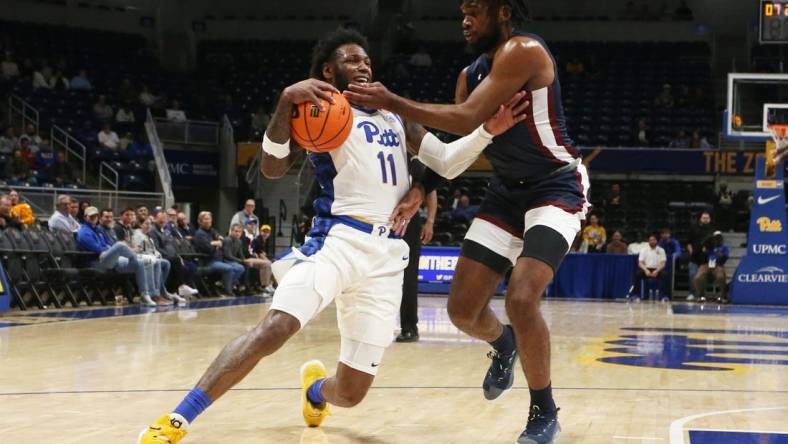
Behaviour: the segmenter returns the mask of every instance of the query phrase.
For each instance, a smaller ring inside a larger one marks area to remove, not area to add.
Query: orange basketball
[[[345,142],[351,132],[353,121],[353,113],[349,103],[342,94],[330,92],[337,104],[333,105],[322,99],[323,111],[311,102],[304,102],[297,105],[294,109],[291,121],[291,137],[301,146],[310,151],[317,152],[325,152],[333,150]]]

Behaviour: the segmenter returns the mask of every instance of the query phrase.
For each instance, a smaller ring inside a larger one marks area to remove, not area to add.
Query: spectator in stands
[[[136,210],[136,213],[137,221],[144,219],[150,219],[150,212],[148,208],[144,205],[139,205]]]
[[[30,140],[30,144],[33,146],[38,147],[42,141],[42,139],[39,135],[36,126],[32,124],[28,124],[25,128],[25,134]]]
[[[142,87],[138,97],[139,103],[146,107],[152,107],[158,103],[159,97],[151,93],[147,85],[142,85]]]
[[[619,183],[613,183],[608,194],[603,202],[603,207],[607,209],[616,209],[621,208],[624,203],[624,199],[621,193],[621,188]]]
[[[43,139],[39,145],[39,149],[35,156],[35,165],[36,169],[45,174],[50,171],[53,165],[55,165],[56,160],[55,155],[50,144],[48,139]]]
[[[433,62],[431,56],[428,52],[424,46],[420,46],[416,52],[412,54],[409,60],[409,65],[416,67],[430,68]]]
[[[230,228],[234,225],[238,225],[242,227],[246,225],[248,220],[254,220],[256,225],[259,226],[259,220],[254,213],[256,206],[254,199],[248,199],[245,203],[244,208],[233,215],[230,222]],[[254,235],[257,236],[258,232],[255,232]]]
[[[6,195],[2,195],[0,198],[0,229],[4,230],[9,228],[13,228],[18,230],[22,230],[26,227],[11,213],[12,204],[10,198]]]
[[[100,147],[106,149],[113,151],[118,150],[120,144],[120,140],[117,133],[112,130],[109,123],[105,123],[102,125],[102,129],[97,136]]]
[[[169,108],[166,109],[166,119],[175,122],[183,122],[188,121],[185,112],[181,109],[179,100],[173,99]]]
[[[663,294],[667,289],[667,278],[668,274],[663,272],[667,263],[665,250],[657,245],[657,236],[653,234],[648,237],[648,246],[641,250],[638,259],[638,270],[636,274],[634,289],[637,295],[641,294],[641,287],[644,279],[649,278],[654,278],[659,280],[660,286],[660,290]]]
[[[685,0],[681,0],[678,6],[675,11],[675,18],[678,20],[682,20],[689,21],[693,20],[694,16],[692,11],[687,4]]]
[[[605,250],[605,245],[607,241],[607,236],[605,228],[599,224],[599,218],[594,214],[592,214],[589,219],[589,224],[582,230],[584,241],[588,244],[588,253],[603,253]]]
[[[35,222],[35,218],[31,206],[27,203],[20,201],[20,197],[18,191],[11,189],[8,195],[11,205],[10,214],[17,220],[26,226],[32,226]]]
[[[118,90],[117,96],[120,102],[126,104],[130,104],[136,101],[138,96],[132,85],[130,79],[126,78],[122,80],[122,81],[120,86]]]
[[[255,113],[251,114],[251,125],[250,125],[252,133],[250,136],[250,139],[255,140],[261,138],[265,131],[270,121],[271,115],[267,112],[263,106],[260,106]]]
[[[212,213],[203,210],[198,216],[198,221],[199,227],[194,236],[193,243],[197,252],[207,255],[209,257],[204,260],[204,265],[208,267],[212,272],[218,272],[222,274],[222,279],[224,292],[223,296],[229,296],[233,294],[233,288],[244,272],[244,267],[236,263],[228,263],[224,262],[223,248],[223,237],[219,235],[212,225]]]
[[[65,154],[63,151],[58,151],[56,155],[56,160],[49,172],[49,176],[55,178],[55,185],[61,186],[75,181],[79,181],[75,176],[73,166],[66,161]]]
[[[79,90],[88,91],[92,90],[92,85],[87,77],[86,70],[82,69],[71,79],[70,86],[71,90]]]
[[[35,159],[30,137],[26,135],[22,135],[19,139],[19,149],[20,157],[25,160],[30,168],[33,168],[35,164]]]
[[[167,304],[173,301],[176,301],[181,304],[185,303],[186,299],[167,291],[165,284],[170,273],[171,265],[169,261],[163,257],[156,247],[151,235],[151,221],[148,219],[140,219],[138,222],[139,227],[133,232],[131,244],[138,255],[139,262],[149,262],[153,264],[153,272],[147,275],[147,287],[149,294],[155,297],[156,302]]]
[[[242,240],[246,249],[250,254],[250,256],[262,261],[262,265],[260,269],[260,283],[265,294],[272,294],[274,290],[271,267],[272,261],[268,258],[269,244],[269,240],[271,231],[271,227],[266,224],[259,227],[259,234],[255,237],[253,234],[258,228],[251,219],[247,223]]]
[[[710,149],[713,148],[706,137],[701,135],[699,129],[695,129],[691,135],[690,144],[690,148]]]
[[[192,226],[191,226],[185,213],[181,212],[178,212],[176,221],[175,232],[179,237],[184,238],[190,240],[194,237],[195,232]]]
[[[70,81],[66,78],[61,70],[57,70],[51,78],[50,81],[50,89],[61,91],[67,91],[70,87]]]
[[[167,220],[168,220],[167,224],[163,227],[166,231],[174,235],[173,232],[175,229],[175,225],[177,218],[177,207],[178,206],[174,205],[165,211],[167,215]]]
[[[122,124],[129,123],[135,123],[135,115],[133,111],[127,105],[123,104],[118,107],[118,110],[115,116],[115,121]]]
[[[115,228],[114,215],[114,210],[111,208],[105,208],[100,211],[99,220],[99,227],[109,239],[111,239],[112,243],[118,242],[120,240],[117,235]]]
[[[633,142],[634,146],[641,147],[649,147],[652,145],[653,135],[652,131],[647,122],[646,118],[640,118],[638,121],[638,126],[635,132]]]
[[[111,239],[105,235],[104,231],[98,228],[99,210],[94,207],[88,207],[86,211],[86,223],[79,228],[76,238],[79,249],[97,254],[98,258],[92,262],[90,266],[121,272],[134,272],[143,303],[147,305],[156,305],[151,299],[147,289],[148,282],[144,265],[139,261],[135,252],[125,242],[118,242],[113,244]]]
[[[44,63],[41,67],[37,69],[33,72],[32,81],[32,86],[33,90],[44,89],[51,89],[50,80],[52,76],[52,71],[48,64]]]
[[[169,261],[172,270],[171,274],[179,296],[185,298],[189,298],[199,293],[194,287],[194,277],[196,273],[196,265],[192,262],[186,262],[178,255],[177,250],[173,236],[166,228],[169,224],[169,217],[166,212],[161,211],[156,214],[155,218],[156,222],[151,225],[151,229],[149,235],[153,241],[156,248],[161,254],[163,258]]]
[[[57,199],[56,210],[48,220],[48,227],[50,231],[55,231],[59,230],[71,233],[76,233],[80,228],[79,222],[70,214],[71,201],[71,197],[67,195],[59,195]]]
[[[670,141],[669,146],[671,148],[690,148],[690,141],[685,131],[683,130],[679,130],[675,138]]]
[[[77,203],[77,212],[75,218],[81,223],[85,223],[85,212],[87,208],[92,206],[91,202],[86,200],[82,200]],[[76,199],[72,199],[72,205],[69,209],[73,208],[73,202],[76,202]]]
[[[264,269],[270,281],[271,265],[270,261],[259,259],[253,256],[245,246],[242,240],[244,228],[239,224],[233,224],[230,228],[230,235],[223,240],[223,261],[231,265],[240,265],[246,269],[256,269],[260,275],[260,282],[263,283],[262,274]]]
[[[18,144],[18,139],[15,134],[14,128],[9,126],[4,133],[0,138],[0,154],[11,155]]]
[[[27,180],[30,174],[30,165],[27,160],[23,156],[23,150],[16,150],[11,158],[6,165],[5,172],[8,182],[15,183],[21,183]]]
[[[727,183],[722,182],[719,186],[719,190],[716,197],[715,213],[715,217],[718,222],[718,228],[724,231],[732,231],[735,222],[736,212],[733,206],[733,202],[734,194],[728,187]]]
[[[711,222],[711,214],[707,211],[703,211],[700,216],[697,224],[692,227],[690,231],[690,239],[687,246],[687,250],[690,256],[689,269],[689,274],[691,282],[698,273],[699,266],[708,260],[704,254],[703,247],[713,235],[715,230]],[[691,292],[687,299],[689,301],[694,300],[694,296]]]
[[[115,237],[118,241],[123,241],[130,242],[133,234],[134,226],[134,222],[136,218],[136,214],[134,208],[129,207],[122,210],[118,223],[114,225]]]
[[[713,282],[720,290],[720,301],[726,301],[727,290],[726,285],[726,274],[723,266],[729,257],[729,250],[728,246],[724,244],[724,240],[721,231],[715,231],[712,236],[705,241],[702,247],[702,252],[703,262],[699,264],[698,270],[693,280],[693,286],[696,294],[701,302],[705,301],[705,292],[709,275],[713,276]]]
[[[622,233],[618,230],[613,232],[610,242],[607,244],[605,252],[609,254],[627,254],[627,244],[623,240]]]
[[[106,102],[106,96],[102,94],[103,95],[99,95],[98,101],[94,104],[93,109],[95,119],[101,122],[109,122],[113,119],[114,115],[114,111],[112,107]]]
[[[663,228],[660,232],[660,239],[658,244],[665,252],[668,259],[672,259],[675,255],[675,257],[681,256],[682,252],[682,249],[679,241],[672,238],[672,231],[668,228]]]
[[[585,66],[583,62],[576,56],[566,63],[565,70],[568,75],[574,77],[578,77],[582,76],[585,72]]]
[[[464,193],[460,198],[457,208],[452,212],[451,219],[453,223],[462,223],[469,224],[474,217],[478,207],[470,205],[470,197]]]
[[[20,71],[18,65],[14,60],[13,55],[10,51],[6,51],[2,62],[0,65],[0,75],[4,81],[11,81],[20,75]]]
[[[662,90],[659,95],[655,98],[654,103],[656,107],[668,109],[674,107],[675,102],[672,91],[672,86],[667,83],[663,85]]]

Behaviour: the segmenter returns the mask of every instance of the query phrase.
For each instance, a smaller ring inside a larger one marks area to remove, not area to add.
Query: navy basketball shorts
[[[590,184],[586,167],[580,163],[577,169],[535,182],[507,182],[496,176],[492,178],[483,201],[465,237],[461,255],[484,264],[502,274],[515,264],[519,257],[530,257],[544,262],[556,271],[573,242],[590,207],[588,196]]]

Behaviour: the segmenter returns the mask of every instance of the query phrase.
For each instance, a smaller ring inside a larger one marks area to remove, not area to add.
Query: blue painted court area
[[[757,306],[735,305],[725,305],[713,304],[709,305],[703,304],[672,304],[672,310],[674,314],[709,315],[748,315],[788,317],[788,306]]]
[[[161,313],[175,311],[215,308],[245,305],[261,304],[269,301],[270,298],[251,296],[203,301],[195,301],[183,306],[161,306],[155,307],[135,306],[120,306],[90,309],[82,309],[54,311],[44,311],[32,313],[14,313],[13,320],[6,322],[0,320],[0,328],[20,326],[43,323],[41,322],[24,322],[23,319],[27,318],[31,319],[52,318],[51,322],[60,322],[74,320],[80,320],[137,315],[151,313]]]
[[[788,444],[788,434],[763,432],[741,432],[719,431],[702,431],[690,430],[689,435],[691,444]]]

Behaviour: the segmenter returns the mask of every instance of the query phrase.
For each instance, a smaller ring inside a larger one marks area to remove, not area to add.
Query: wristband
[[[277,143],[272,141],[268,136],[266,131],[264,135],[262,146],[264,152],[277,158],[278,159],[283,159],[287,157],[290,153],[290,139],[288,139],[283,143]]]

